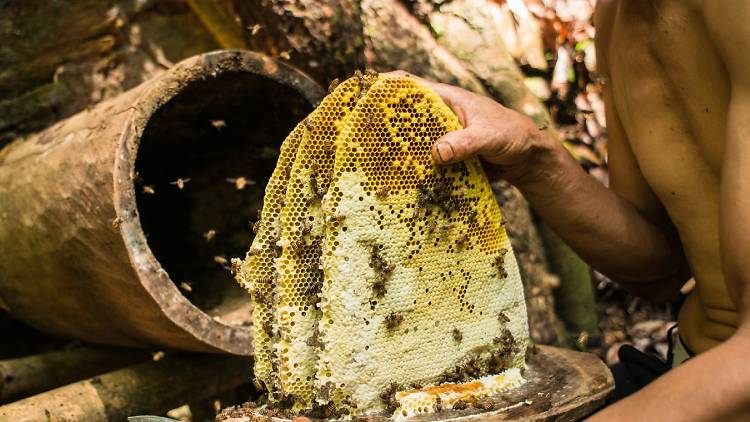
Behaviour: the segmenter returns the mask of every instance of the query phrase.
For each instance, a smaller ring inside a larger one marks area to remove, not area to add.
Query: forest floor
[[[524,72],[527,84],[537,96],[545,102],[572,152],[587,171],[603,184],[608,185],[607,148],[607,134],[601,88],[597,78],[594,42],[593,12],[596,0],[496,0],[513,16],[516,26],[505,31],[504,40]],[[617,362],[617,351],[622,344],[631,344],[640,350],[655,353],[665,358],[667,350],[667,331],[673,324],[680,300],[660,306],[651,304],[632,295],[602,274],[594,273],[594,279],[601,334],[580,342],[587,350],[599,354],[609,365]],[[683,292],[690,290],[688,285]]]

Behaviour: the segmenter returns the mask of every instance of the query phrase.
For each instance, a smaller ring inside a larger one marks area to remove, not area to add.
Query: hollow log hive
[[[254,228],[257,234],[237,279],[253,296],[255,374],[258,385],[267,391],[270,405],[314,416],[343,416],[389,411],[399,418],[451,407],[460,401],[470,401],[521,384],[528,333],[523,289],[498,206],[477,158],[449,166],[436,166],[431,159],[430,146],[444,133],[461,128],[456,116],[429,87],[415,78],[382,76],[369,72],[358,74],[336,86],[324,100],[284,141],[277,166],[267,186],[263,211]]]

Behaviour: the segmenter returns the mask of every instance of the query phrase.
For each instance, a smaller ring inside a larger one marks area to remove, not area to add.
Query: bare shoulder
[[[750,2],[738,0],[703,0],[702,8],[707,28],[717,47],[720,55],[726,66],[734,83],[741,82],[745,84],[750,84],[750,57],[746,53],[750,47],[750,6]]]
[[[596,30],[596,35],[595,40],[597,65],[600,75],[606,78],[608,75],[608,62],[606,59],[606,52],[608,49],[611,31],[615,21],[618,4],[618,0],[600,0],[596,2],[594,17],[594,22]]]

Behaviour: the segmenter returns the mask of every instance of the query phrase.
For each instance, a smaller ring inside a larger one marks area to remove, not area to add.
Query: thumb
[[[481,142],[472,129],[464,129],[447,133],[432,145],[432,155],[434,160],[439,164],[450,164],[462,161],[481,152]]]

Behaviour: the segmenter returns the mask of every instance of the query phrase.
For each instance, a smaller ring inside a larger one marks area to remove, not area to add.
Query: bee
[[[464,401],[462,400],[458,400],[454,402],[452,406],[452,409],[457,410],[464,410],[468,408],[468,404]]]
[[[271,338],[275,337],[275,335],[271,321],[269,320],[270,321],[265,321],[262,326],[263,330],[268,337]]]
[[[305,244],[304,240],[299,239],[301,240],[297,240],[290,242],[289,247],[292,252],[296,254],[299,254],[302,250],[305,245]]]
[[[356,69],[353,76],[361,80],[363,77],[363,73],[358,69]]]
[[[211,119],[213,120],[209,120],[211,125],[215,128],[215,129],[220,130],[224,129],[226,127],[226,123],[225,120],[219,119]]]
[[[504,323],[510,322],[510,318],[503,312],[501,310],[498,315],[498,320],[501,322],[506,322]]]
[[[460,343],[463,339],[463,334],[458,328],[454,328],[452,332],[452,336],[455,342]]]
[[[397,393],[403,389],[401,385],[397,383],[393,382],[379,395],[380,399],[386,404],[388,409],[392,412],[396,410],[399,406],[399,404],[395,397]]]
[[[191,293],[192,291],[192,287],[190,283],[185,281],[182,281],[179,286],[181,290],[185,291],[187,293]]]
[[[385,185],[378,188],[375,193],[376,197],[382,199],[388,196],[389,193],[391,188],[387,185]]]
[[[386,292],[386,277],[382,274],[378,274],[375,280],[372,285],[372,290],[374,298],[381,298],[385,296]]]
[[[256,222],[252,224],[252,230],[254,234],[257,234],[261,228],[262,220],[257,220]]]
[[[214,262],[220,265],[226,265],[228,261],[227,260],[224,256],[218,255],[213,257]]]
[[[588,332],[584,330],[580,332],[576,340],[576,344],[578,348],[582,351],[586,349],[586,345],[588,341],[589,336]]]
[[[165,352],[161,351],[158,351],[152,354],[152,360],[155,362],[157,362],[161,360],[165,356]]]
[[[340,224],[341,223],[345,220],[346,216],[341,214],[338,214],[333,217],[334,221]]]
[[[176,186],[177,188],[181,190],[184,189],[186,183],[187,183],[192,179],[188,178],[178,178],[174,181],[169,183]]]
[[[261,252],[262,248],[261,249],[260,245],[252,245],[249,250],[248,253],[249,257],[250,256],[256,255]]]
[[[447,223],[442,225],[441,224],[440,229],[441,231],[446,232],[452,229],[453,228],[453,224],[451,223]]]
[[[473,407],[474,407],[481,410],[487,411],[492,410],[495,406],[495,404],[491,399],[487,398],[483,398],[473,403]]]
[[[305,203],[308,207],[309,206],[315,202],[318,198],[317,194],[309,194],[305,199]]]
[[[307,131],[312,132],[314,128],[314,125],[310,118],[306,118],[303,122],[304,125],[307,130]]]
[[[374,116],[372,112],[368,112],[365,117],[365,127],[368,128],[372,125],[374,118]]]
[[[394,330],[395,329],[403,322],[404,318],[403,316],[394,312],[392,312],[385,317],[385,321],[386,329],[390,330]]]
[[[500,346],[500,349],[503,354],[507,354],[511,352],[516,349],[515,340],[512,334],[509,329],[505,328],[501,331],[500,336],[494,338],[493,341],[494,344]]]
[[[329,94],[334,92],[334,91],[340,83],[338,78],[334,78],[329,85],[328,90]]]
[[[115,229],[119,229],[121,225],[121,219],[120,217],[116,217],[116,218],[112,220],[112,227]]]
[[[463,247],[468,239],[468,235],[466,234],[461,234],[456,240],[456,245],[459,247]]]
[[[304,220],[300,226],[300,231],[302,235],[306,235],[310,233],[312,228],[311,224],[309,222],[305,221]]]
[[[257,34],[259,30],[263,28],[263,25],[259,24],[254,24],[256,25],[249,26],[248,28],[250,31],[250,35],[253,36]]]
[[[152,185],[146,185],[142,187],[142,191],[144,194],[148,194],[151,195],[155,194],[155,191]]]
[[[243,176],[235,178],[226,178],[225,180],[230,183],[234,184],[237,190],[243,190],[247,186],[252,186],[256,184],[256,182],[247,178]]]
[[[373,245],[371,250],[370,259],[370,264],[376,271],[388,273],[392,272],[395,267],[392,267],[380,253],[380,249],[378,245]]]
[[[311,336],[306,340],[306,344],[310,347],[312,347],[316,348],[320,347],[321,343],[319,339],[319,331],[315,330]]]
[[[379,76],[378,72],[372,69],[366,69],[364,73],[364,76],[369,78],[370,79],[375,79]]]
[[[203,236],[206,242],[210,242],[215,236],[216,234],[216,230],[212,229],[209,229],[208,231],[203,234]]]
[[[494,258],[494,266],[501,270],[502,271],[504,271],[504,258],[507,252],[507,248],[502,248],[498,251],[498,255]]]
[[[442,411],[443,407],[442,406],[442,400],[440,396],[436,394],[434,406],[434,410],[435,412],[439,412]]]
[[[231,261],[231,273],[234,275],[239,274],[240,271],[242,266],[242,261],[238,258],[232,258]]]
[[[437,228],[437,221],[433,220],[427,224],[428,234],[430,234],[434,233]]]
[[[477,221],[478,213],[476,210],[473,210],[469,213],[468,218],[468,223],[471,224],[475,223]]]

